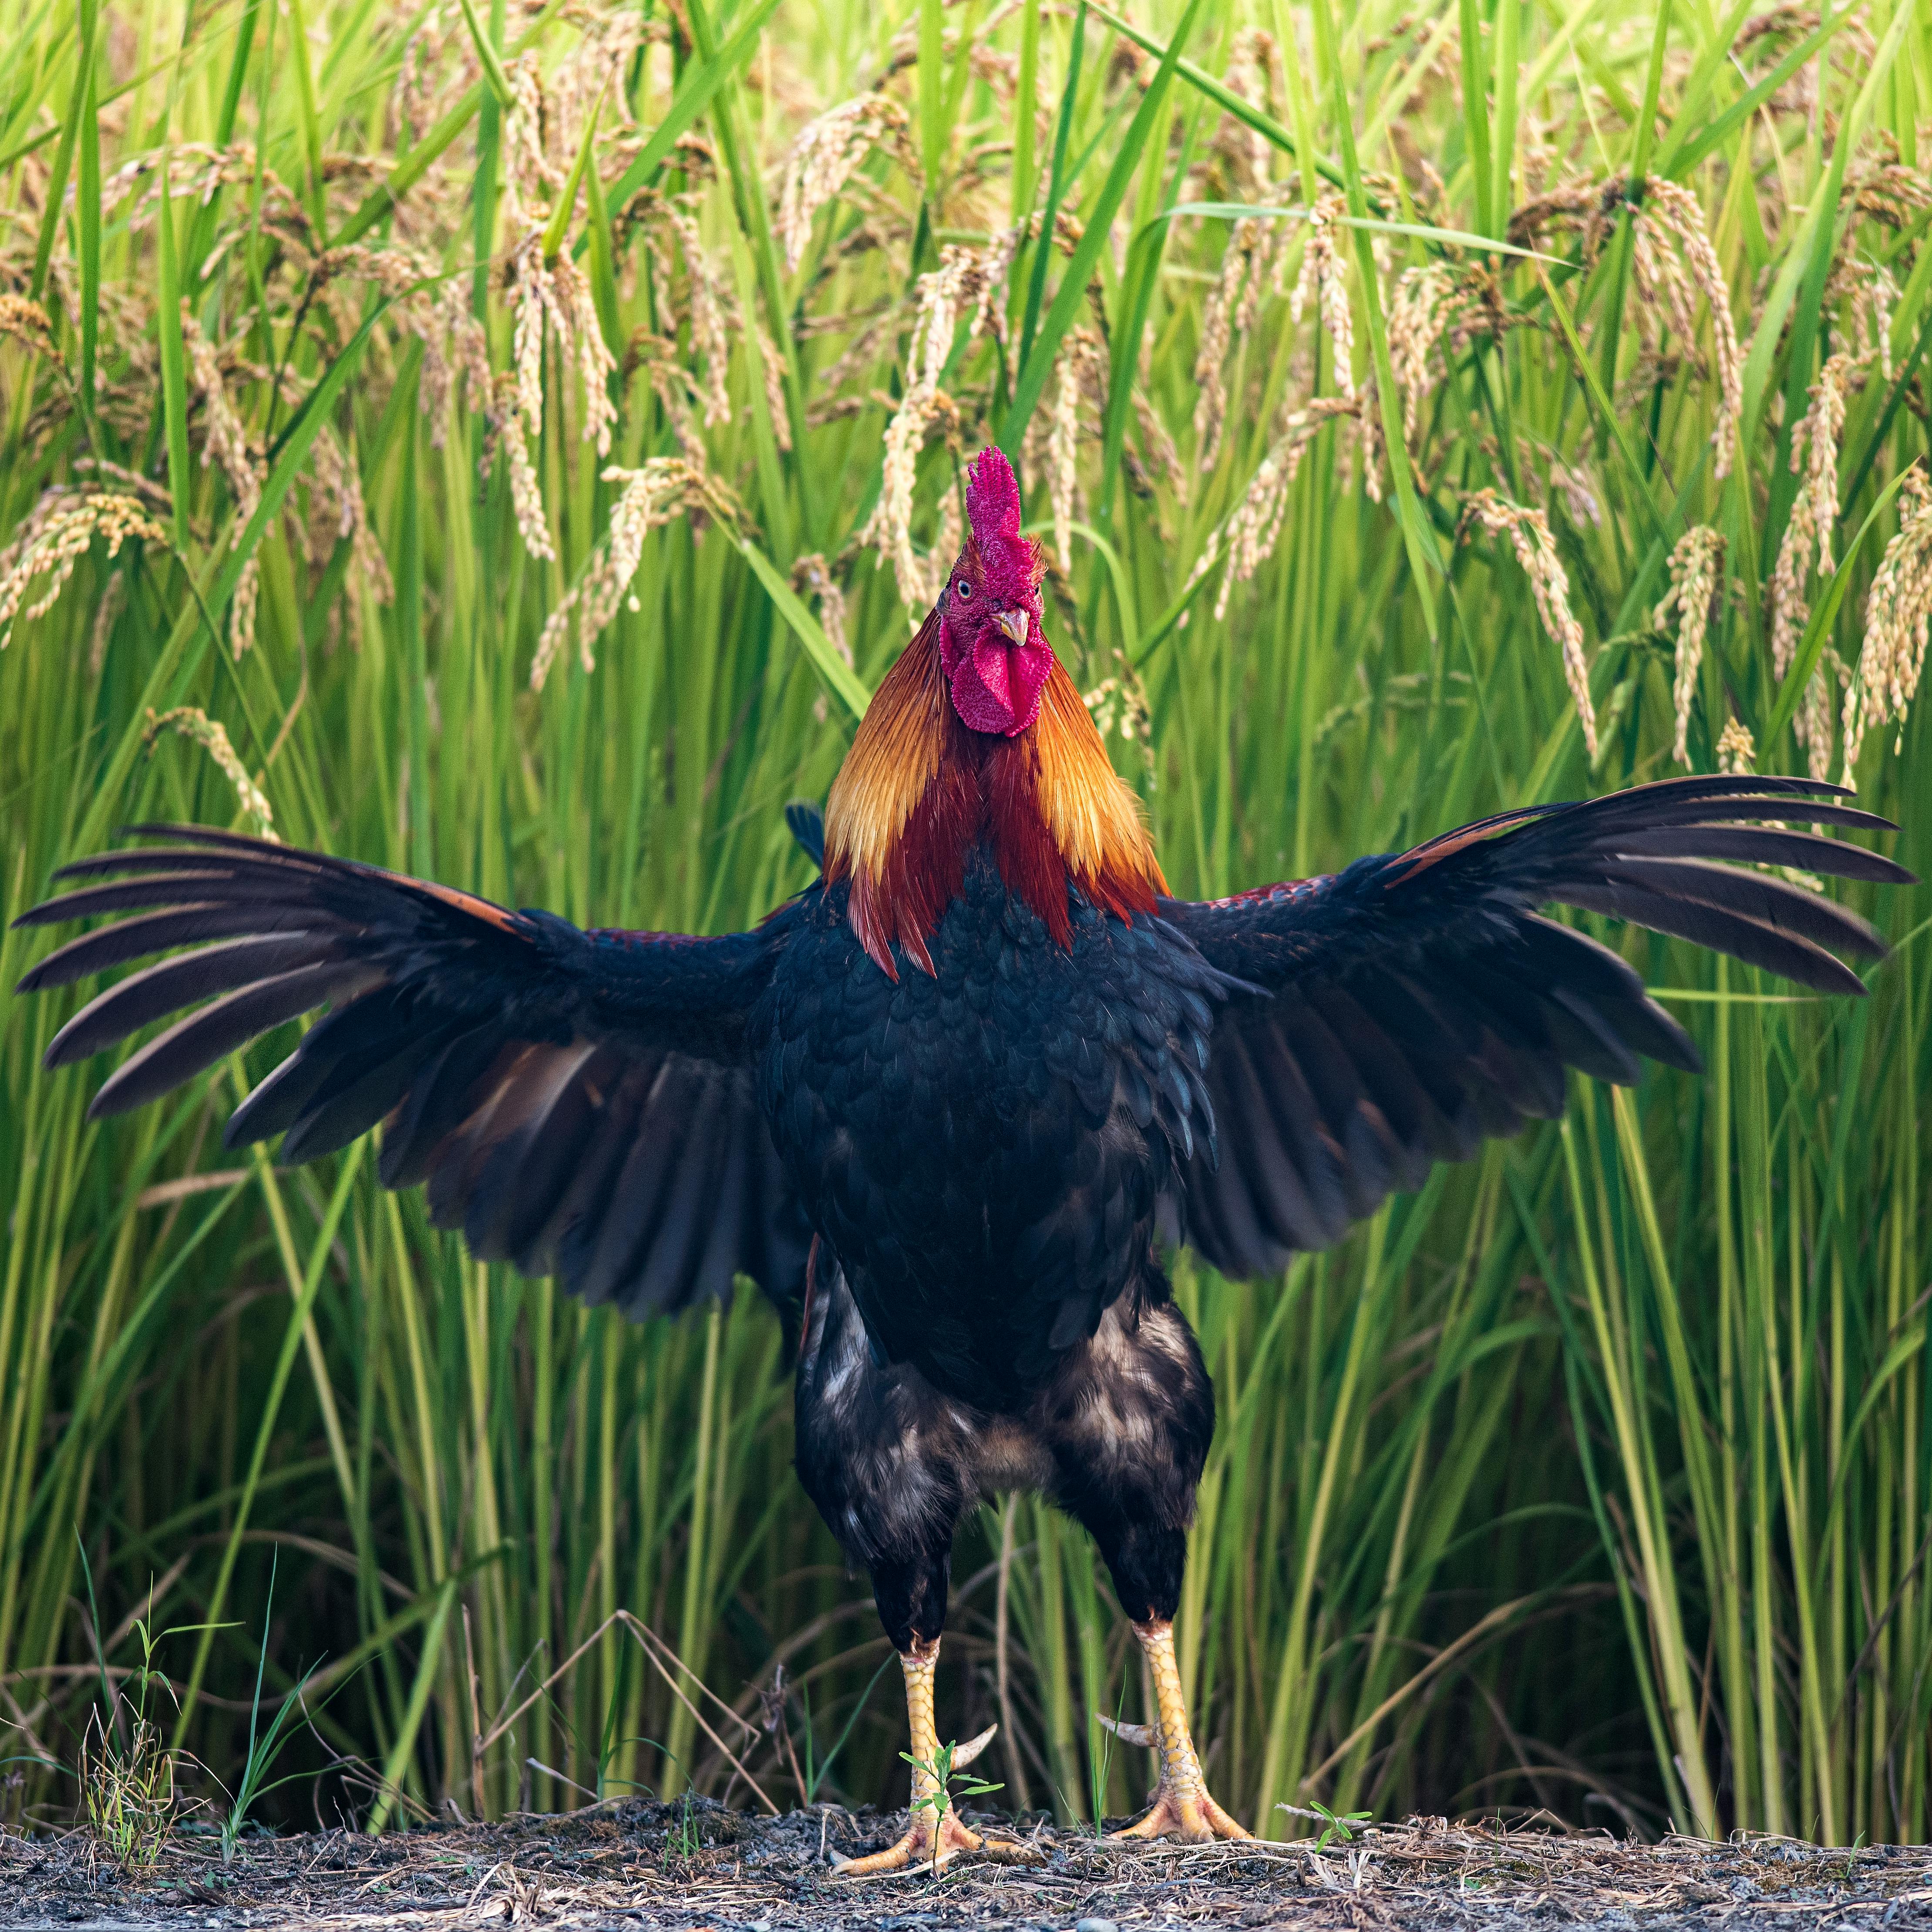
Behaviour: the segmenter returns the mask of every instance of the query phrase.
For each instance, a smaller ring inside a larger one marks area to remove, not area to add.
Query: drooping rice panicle
[[[1560,560],[1546,517],[1540,510],[1510,502],[1491,488],[1474,492],[1466,502],[1464,514],[1493,534],[1506,536],[1531,585],[1535,604],[1550,634],[1560,645],[1566,679],[1582,728],[1587,754],[1594,761],[1598,749],[1595,712],[1591,695],[1582,630],[1571,608],[1568,576]]]
[[[273,843],[280,842],[273,828],[273,813],[268,801],[256,782],[251,778],[233,746],[225,726],[199,706],[182,706],[158,715],[152,708],[148,711],[145,739],[151,749],[162,731],[172,730],[202,746],[232,786],[242,811],[254,820],[255,835]]]
[[[596,668],[592,646],[622,606],[642,558],[644,542],[650,532],[686,514],[706,514],[734,523],[740,513],[736,502],[718,482],[680,458],[654,457],[636,470],[610,465],[601,472],[603,480],[625,486],[612,508],[608,530],[577,580],[546,620],[531,666],[531,688],[541,691],[575,620],[580,668],[588,674]]]
[[[0,556],[0,650],[8,646],[17,617],[32,622],[47,614],[97,536],[106,543],[110,560],[131,537],[166,545],[170,533],[131,496],[110,493],[77,494],[62,491],[44,498],[43,513],[29,520]],[[22,609],[29,588],[44,576],[50,579],[36,598]]]
[[[1678,764],[1689,766],[1688,734],[1692,704],[1714,604],[1720,585],[1725,540],[1709,526],[1697,526],[1686,532],[1674,547],[1668,561],[1669,590],[1653,611],[1652,622],[1660,629],[1666,627],[1674,610],[1678,622],[1672,696],[1676,725],[1673,754]]]
[[[880,91],[872,92],[831,109],[808,124],[794,143],[784,167],[776,226],[790,268],[796,268],[802,256],[817,212],[838,194],[856,168],[874,146],[885,146],[910,166],[911,164],[908,116],[897,100]]]
[[[1855,766],[1865,733],[1895,718],[1902,724],[1918,688],[1926,656],[1929,623],[1932,623],[1932,490],[1922,468],[1909,471],[1900,496],[1900,529],[1888,544],[1874,578],[1867,602],[1864,642],[1843,710],[1843,766],[1840,782],[1853,786]]]

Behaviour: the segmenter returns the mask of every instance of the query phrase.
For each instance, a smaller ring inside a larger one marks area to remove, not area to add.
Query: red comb
[[[982,546],[1015,541],[1020,535],[1022,506],[1018,484],[1008,458],[998,446],[989,446],[970,463],[965,500],[973,532]]]
[[[1022,506],[1018,486],[1009,460],[998,447],[988,447],[970,462],[965,494],[972,536],[982,560],[987,592],[998,601],[1018,604],[1035,598],[1044,566],[1038,545],[1022,536]]]

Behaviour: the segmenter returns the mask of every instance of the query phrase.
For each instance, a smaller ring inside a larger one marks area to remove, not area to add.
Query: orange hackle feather
[[[977,841],[987,842],[1008,889],[1035,911],[1058,944],[1071,946],[1070,884],[1096,905],[1124,919],[1151,910],[1168,890],[1134,794],[1113,770],[1099,734],[1065,668],[1053,664],[1034,724],[1013,738],[974,732],[956,716],[940,664],[938,615],[932,614],[876,692],[829,796],[824,872],[828,884],[850,880],[848,919],[869,956],[894,979],[893,943],[925,972],[934,971],[928,944],[948,905],[962,889],[967,858]]]

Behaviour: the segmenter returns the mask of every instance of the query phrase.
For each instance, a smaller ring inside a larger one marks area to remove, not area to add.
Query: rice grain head
[[[826,111],[804,128],[788,154],[782,178],[776,226],[789,268],[796,269],[808,244],[815,214],[841,191],[852,174],[873,147],[884,146],[911,171],[916,172],[905,110],[891,96],[876,89]]]
[[[1405,440],[1413,451],[1420,424],[1421,408],[1433,388],[1429,367],[1430,356],[1447,330],[1457,305],[1456,278],[1448,266],[1438,262],[1408,269],[1399,279],[1390,304],[1387,326],[1391,364],[1403,400]]]
[[[1771,652],[1774,674],[1781,680],[1790,668],[1810,619],[1806,587],[1814,567],[1821,574],[1833,569],[1832,536],[1838,514],[1838,460],[1849,391],[1857,370],[1852,353],[1841,350],[1829,357],[1810,390],[1810,404],[1792,435],[1790,466],[1804,476],[1780,543],[1772,575]],[[1822,664],[1814,669],[1793,724],[1806,751],[1810,776],[1822,778],[1829,766],[1830,724]]]
[[[574,615],[576,620],[580,664],[586,674],[596,668],[592,646],[616,614],[635,576],[648,534],[682,514],[708,514],[731,526],[742,513],[736,500],[719,480],[679,458],[652,458],[637,470],[610,465],[600,472],[602,480],[625,486],[612,509],[606,534],[593,549],[582,574],[546,620],[530,673],[531,688],[540,692],[566,642]]]
[[[766,400],[766,410],[777,445],[782,452],[789,453],[794,447],[788,404],[784,389],[783,365],[775,344],[761,322],[752,323],[752,328]]]
[[[1750,776],[1755,770],[1755,750],[1751,731],[1734,715],[1728,719],[1717,741],[1715,748],[1719,772],[1724,776]]]
[[[504,372],[496,378],[496,447],[502,451],[508,462],[513,510],[527,554],[539,560],[554,560],[557,554],[548,527],[541,489],[529,447],[519,402],[520,384],[514,372]]]
[[[0,337],[10,337],[22,343],[32,353],[46,356],[57,362],[61,359],[52,336],[50,320],[42,304],[14,292],[0,292]]]
[[[818,601],[820,626],[842,661],[850,668],[854,662],[848,635],[846,600],[844,592],[832,577],[825,558],[820,552],[800,556],[794,565],[790,580],[794,589],[815,596]]]
[[[1244,218],[1235,222],[1222,256],[1219,276],[1204,305],[1193,374],[1198,392],[1194,416],[1198,465],[1204,470],[1212,466],[1219,452],[1226,410],[1226,363],[1253,324],[1266,271],[1266,257],[1273,241],[1270,224],[1258,218]]]
[[[143,740],[151,750],[161,732],[171,730],[202,746],[232,786],[243,812],[255,820],[257,834],[268,842],[280,842],[273,828],[272,810],[265,794],[247,771],[220,720],[211,719],[200,707],[185,705],[158,715],[149,707]]]
[[[133,496],[111,493],[71,495],[64,492],[45,500],[44,514],[37,513],[0,556],[0,650],[8,646],[18,616],[32,622],[47,614],[97,536],[105,541],[110,560],[130,537],[169,546],[170,534]],[[52,579],[39,596],[22,610],[28,587],[44,575]]]
[[[1676,722],[1673,757],[1680,765],[1690,766],[1687,730],[1711,618],[1720,586],[1725,544],[1722,535],[1708,526],[1698,526],[1687,531],[1674,547],[1668,562],[1669,589],[1653,612],[1653,622],[1659,630],[1666,628],[1673,610],[1678,622],[1672,699]]]
[[[1274,552],[1283,524],[1290,490],[1309,443],[1328,422],[1354,413],[1355,405],[1342,398],[1315,398],[1300,410],[1283,414],[1274,439],[1246,490],[1215,536],[1209,548],[1216,556],[1225,546],[1227,564],[1214,610],[1216,622],[1225,620],[1234,584],[1249,580]]]
[[[203,462],[222,471],[235,502],[230,547],[237,548],[261,499],[262,471],[250,453],[241,418],[228,394],[215,347],[202,331],[186,298],[182,299],[182,326],[195,384],[202,397],[206,418]],[[232,595],[230,616],[230,648],[238,661],[254,642],[260,589],[259,555],[251,554],[243,567]]]
[[[528,51],[506,64],[512,99],[504,118],[502,136],[506,209],[513,226],[540,226],[548,220],[551,195],[560,190],[565,177],[547,153],[544,98],[538,57]]]
[[[1582,631],[1570,608],[1568,578],[1556,551],[1546,517],[1542,511],[1511,502],[1490,488],[1472,494],[1465,505],[1465,518],[1480,523],[1489,532],[1507,536],[1531,585],[1535,603],[1547,630],[1560,645],[1566,680],[1580,719],[1588,756],[1594,763],[1598,748],[1595,716],[1589,690],[1588,665]]]
[[[857,542],[877,549],[892,566],[902,602],[915,610],[931,602],[957,550],[946,542],[944,506],[940,531],[924,559],[916,550],[911,533],[919,456],[936,427],[956,436],[959,424],[958,406],[940,385],[961,320],[965,319],[968,344],[990,323],[997,331],[1018,239],[1017,230],[997,234],[982,249],[951,243],[941,247],[940,266],[918,278],[904,361],[907,386],[884,431],[880,493],[872,515],[858,533]]]
[[[1703,298],[1709,310],[1719,398],[1712,435],[1714,476],[1720,481],[1730,473],[1743,406],[1742,362],[1728,286],[1709,237],[1701,206],[1692,192],[1675,182],[1654,176],[1646,183],[1634,224],[1637,246],[1633,254],[1641,289],[1646,280],[1660,298],[1672,328],[1688,351],[1696,341],[1692,290]]]
[[[1841,783],[1855,788],[1854,767],[1866,732],[1894,718],[1903,724],[1923,671],[1932,614],[1932,488],[1922,468],[1915,467],[1907,476],[1901,494],[1901,527],[1886,547],[1868,596],[1864,635],[1856,670],[1844,702],[1842,718],[1844,740]]]
[[[1104,396],[1105,354],[1096,332],[1083,326],[1068,332],[1055,364],[1056,389],[1048,454],[1049,490],[1055,554],[1063,572],[1072,568],[1071,530],[1078,492],[1078,455],[1082,403],[1097,392]]]

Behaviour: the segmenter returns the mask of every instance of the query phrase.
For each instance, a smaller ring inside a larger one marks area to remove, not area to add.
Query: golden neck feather
[[[1150,909],[1168,891],[1136,796],[1108,762],[1104,745],[1070,676],[1056,662],[1046,682],[1036,722],[1014,740],[987,739],[972,733],[955,714],[940,664],[937,614],[929,618],[878,689],[831,790],[827,811],[825,875],[829,883],[851,882],[853,923],[874,956],[890,971],[889,945],[897,938],[921,965],[929,966],[923,945],[960,881],[968,850],[976,838],[989,838],[1010,888],[1023,894],[1063,943],[1070,936],[1064,889],[1070,882],[1098,904],[1124,917]]]

